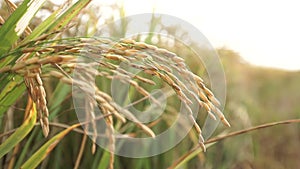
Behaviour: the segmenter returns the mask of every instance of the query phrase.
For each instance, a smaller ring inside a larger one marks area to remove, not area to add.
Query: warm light
[[[123,2],[127,15],[149,12],[156,11],[154,12],[163,13],[175,16],[185,20],[196,26],[210,41],[214,47],[219,47],[226,46],[237,52],[248,61],[254,64],[262,66],[274,67],[292,70],[300,70],[300,49],[299,51],[300,27],[299,21],[300,17],[300,12],[298,2],[293,0],[263,1],[256,0],[248,1],[229,0],[225,1],[221,0],[199,1],[185,0],[171,0],[155,1],[145,0],[141,1],[137,0],[127,0]]]

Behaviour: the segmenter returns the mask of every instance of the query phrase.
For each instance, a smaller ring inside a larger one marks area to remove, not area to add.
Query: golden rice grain
[[[156,72],[152,70],[147,69],[143,71],[145,72],[144,73],[151,75],[157,75],[157,73]]]
[[[120,55],[124,55],[125,53],[125,51],[118,49],[110,49],[109,52],[112,53]]]
[[[36,102],[38,115],[44,135],[49,134],[48,117],[49,113],[47,107],[46,93],[43,86],[43,82],[41,78],[41,66],[49,64],[54,65],[61,65],[61,69],[58,71],[51,70],[48,74],[59,79],[63,82],[72,85],[76,85],[88,95],[87,101],[89,102],[87,112],[90,118],[95,119],[95,113],[93,109],[95,105],[103,109],[104,113],[108,114],[112,113],[115,116],[110,116],[105,119],[107,123],[110,142],[110,152],[115,151],[113,134],[114,130],[113,125],[113,117],[124,123],[127,118],[131,120],[146,133],[152,137],[155,136],[154,132],[147,126],[141,123],[132,113],[116,104],[113,100],[110,95],[99,90],[94,83],[95,76],[102,76],[111,79],[118,79],[122,82],[130,84],[140,93],[147,98],[152,99],[156,104],[160,104],[148,91],[141,87],[139,83],[145,83],[155,85],[155,82],[150,79],[137,75],[126,70],[117,65],[115,61],[119,61],[129,66],[140,70],[144,73],[159,77],[163,81],[174,90],[180,101],[186,105],[187,114],[192,121],[199,136],[199,144],[205,152],[204,140],[201,133],[201,129],[192,115],[193,113],[190,107],[192,100],[197,102],[200,106],[204,108],[208,114],[212,119],[216,119],[215,113],[226,126],[230,126],[223,114],[218,108],[220,103],[209,89],[205,85],[203,79],[189,71],[184,61],[184,59],[169,51],[155,46],[129,39],[123,39],[119,42],[114,42],[109,39],[97,38],[79,38],[81,39],[71,41],[66,45],[60,42],[54,44],[39,44],[22,49],[23,52],[28,54],[22,62],[18,62],[13,66],[7,66],[0,69],[0,73],[10,71],[19,73],[25,76],[24,81],[27,87],[28,91],[34,102]],[[83,71],[75,80],[67,75],[75,69]],[[92,121],[93,133],[93,140],[95,143],[96,131],[96,123]],[[80,53],[87,56],[78,57],[82,60],[78,60],[76,56],[69,55],[69,53]],[[45,53],[43,55],[39,55],[29,58],[29,55],[33,52]],[[95,63],[90,62],[96,59]],[[96,69],[100,66],[101,70]],[[68,70],[66,73],[63,69]],[[113,161],[113,156],[110,160]]]
[[[28,65],[36,63],[40,60],[39,59],[38,57],[33,57],[31,58],[30,58],[24,62],[26,63],[24,64]]]
[[[130,44],[135,44],[136,41],[135,41],[131,39],[121,39],[120,41],[121,43]]]
[[[15,64],[11,69],[11,71],[15,71],[25,67],[27,65],[23,62],[22,62]]]
[[[153,45],[146,44],[146,47],[151,50],[157,50],[159,48]]]
[[[61,78],[65,76],[61,73],[56,71],[50,71],[49,74],[55,77],[60,79]]]
[[[140,50],[132,49],[129,49],[125,50],[125,51],[124,55],[127,56],[133,56]]]
[[[162,54],[170,58],[176,57],[176,54],[173,53],[168,51],[168,50],[162,48],[158,48],[155,52],[159,54]]]
[[[37,107],[37,111],[38,119],[40,122],[44,136],[47,137],[47,136],[49,132],[49,123],[48,118],[49,114],[47,106],[46,95],[46,94],[41,77],[40,76],[40,72],[41,72],[40,68],[37,68],[33,67],[31,65],[26,67],[32,68],[28,70],[29,72],[24,78],[25,84],[29,93],[29,94],[34,102],[36,103]]]
[[[7,66],[5,66],[0,69],[0,73],[4,73],[10,71],[11,71],[11,66],[9,65]]]
[[[180,64],[180,63],[184,62],[184,59],[180,57],[176,56],[177,57],[173,57],[172,59],[176,64]]]
[[[144,49],[148,48],[148,45],[142,42],[135,42],[134,45],[136,46],[133,46],[137,49]]]

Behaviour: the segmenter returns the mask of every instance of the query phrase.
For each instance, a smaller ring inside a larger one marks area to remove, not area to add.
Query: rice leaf
[[[50,16],[34,29],[31,34],[26,37],[22,42],[21,44],[23,44],[35,39],[36,38],[37,38],[45,32],[50,25],[54,22],[57,15],[59,14],[60,10],[59,8],[58,10],[54,11]]]
[[[54,23],[49,27],[47,33],[52,33],[50,32],[55,31],[59,30],[68,24],[71,20],[72,19],[81,11],[81,9],[85,7],[91,0],[79,0],[73,5],[65,12],[57,18],[56,18]]]
[[[169,167],[168,169],[177,169],[188,163],[188,162],[196,156],[201,152],[203,152],[203,148],[202,150],[201,146],[198,146],[196,149],[192,150],[186,154],[182,156]],[[211,144],[207,144],[206,147],[207,148],[211,146],[216,143],[209,143]]]
[[[31,102],[32,106],[30,109],[28,114],[29,114],[27,118],[19,128],[4,142],[0,145],[0,158],[1,158],[17,145],[20,142],[24,139],[33,128],[35,123],[36,123],[36,114],[37,116],[35,105],[36,104],[32,103]]]
[[[7,78],[3,80],[4,82],[6,81],[10,82],[2,85],[4,86],[0,94],[0,117],[4,115],[2,114],[5,113],[10,106],[23,94],[26,88],[24,83],[23,82],[23,78],[19,76],[9,75],[11,76],[7,76]]]
[[[63,138],[71,131],[75,128],[79,126],[80,126],[80,124],[76,124],[64,130],[53,137],[47,142],[37,151],[22,165],[21,169],[29,169],[36,168],[51,152],[61,140]]]
[[[2,55],[9,51],[14,43],[17,41],[28,25],[30,21],[45,1],[46,0],[24,0],[22,4],[16,9],[2,26],[0,29],[0,38],[1,36],[0,43],[0,47],[1,45],[0,51],[0,55]]]

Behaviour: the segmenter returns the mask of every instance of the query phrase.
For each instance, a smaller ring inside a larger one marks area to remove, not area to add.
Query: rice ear
[[[212,119],[216,119],[214,112],[226,126],[230,126],[222,112],[218,109],[220,103],[211,91],[205,85],[203,79],[191,72],[184,63],[184,59],[169,51],[155,46],[129,39],[124,39],[119,42],[115,42],[108,39],[78,38],[58,41],[55,45],[46,43],[41,46],[32,46],[22,49],[27,55],[31,52],[42,53],[48,52],[52,55],[42,57],[38,55],[26,59],[22,62],[18,62],[13,66],[7,66],[0,69],[0,73],[10,71],[23,74],[28,91],[34,102],[37,103],[39,118],[45,136],[49,134],[48,117],[48,112],[46,98],[46,94],[41,77],[42,73],[41,68],[45,65],[61,65],[62,69],[49,71],[48,75],[55,77],[70,85],[77,85],[84,91],[92,95],[99,106],[106,111],[112,113],[115,118],[125,123],[127,118],[131,119],[136,126],[140,128],[151,137],[155,137],[155,133],[147,126],[143,124],[129,111],[115,103],[110,95],[102,91],[94,84],[90,83],[95,76],[101,76],[110,79],[116,78],[123,82],[127,83],[133,87],[146,98],[151,99],[156,105],[161,105],[140,83],[155,85],[155,82],[150,79],[132,73],[124,69],[117,64],[121,62],[129,67],[139,70],[143,73],[158,77],[166,84],[171,87],[176,94],[179,100],[185,104],[188,112],[187,115],[191,119],[196,130],[199,135],[199,143],[205,152],[204,140],[202,136],[201,129],[192,115],[191,105],[193,104],[192,100],[205,109],[207,113]],[[85,73],[84,76],[89,80],[81,79],[75,79],[67,75],[75,69],[75,68]],[[96,59],[98,61],[85,63],[84,60]],[[71,71],[66,74],[63,69],[68,69]],[[106,71],[92,68],[97,66]],[[92,93],[88,88],[93,88],[94,93]],[[79,56],[80,52],[85,54]],[[75,55],[70,55],[71,51]]]

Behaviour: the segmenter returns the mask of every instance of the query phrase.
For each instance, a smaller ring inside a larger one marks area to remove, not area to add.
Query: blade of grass
[[[90,122],[91,121],[87,121],[83,123],[78,123],[71,126],[54,136],[47,142],[29,158],[21,167],[21,169],[29,169],[36,168],[51,152],[56,146],[69,132],[82,125],[89,124]],[[108,114],[96,118],[100,119],[111,115],[113,114]]]
[[[64,159],[63,157],[64,155],[62,149],[64,149],[64,145],[63,144],[59,144],[54,152],[52,152],[52,155],[54,155],[54,158],[53,159],[55,162],[52,167],[54,169],[59,169],[63,167],[61,166],[65,163],[63,163]]]
[[[24,44],[37,38],[43,34],[44,33],[48,34],[52,32],[58,31],[60,30],[65,26],[82,10],[91,0],[79,0],[67,10],[63,13],[62,14],[60,13],[62,9],[60,8],[52,13],[50,16],[37,27],[33,30],[33,32],[22,41],[21,44]]]
[[[98,168],[99,169],[107,169],[109,165],[110,153],[108,151],[104,151],[104,152],[99,163]]]
[[[50,153],[56,146],[60,141],[63,138],[71,131],[75,128],[80,126],[82,124],[76,124],[64,130],[53,137],[46,143],[35,153],[20,167],[23,169],[29,169],[36,168]]]
[[[75,4],[71,6],[68,10],[61,15],[58,17],[60,18],[56,18],[54,23],[52,24],[51,25],[46,32],[46,33],[50,33],[54,31],[60,30],[61,29],[69,23],[81,10],[83,8],[89,3],[90,3],[91,0],[78,0]]]
[[[101,156],[101,154],[103,150],[98,148],[96,151],[96,153],[95,153],[93,162],[91,166],[91,169],[96,169],[98,165],[98,161],[100,160]]]
[[[23,81],[22,77],[18,76],[12,77],[14,76],[12,76],[7,77],[7,78],[9,82],[3,89],[0,94],[0,117],[3,116],[3,113],[6,112],[9,107],[23,94],[26,88],[23,82]]]
[[[21,45],[26,43],[37,38],[45,32],[48,28],[55,20],[61,9],[57,9],[59,10],[54,11],[50,16],[34,29],[30,35],[28,36],[20,43]]]
[[[201,146],[199,146],[195,147],[195,148],[191,150],[187,153],[182,156],[171,165],[168,169],[177,169],[184,165],[185,164],[196,156],[201,152],[203,152],[203,148],[202,150]],[[211,144],[207,144],[206,147],[207,148],[211,146],[216,143],[209,143]]]
[[[51,113],[49,118],[52,119],[52,118],[57,116],[57,114],[63,107],[61,105],[66,98],[69,93],[70,93],[71,89],[72,88],[68,85],[67,85],[60,81],[56,87],[53,93],[53,94],[49,100],[48,106],[49,104],[49,109]]]
[[[2,55],[9,51],[13,45],[19,38],[28,25],[30,21],[45,1],[46,0],[24,0],[23,2],[7,20],[0,28],[0,38],[1,36],[0,43],[0,47],[1,45],[0,51],[0,55]]]
[[[33,128],[36,121],[36,111],[35,104],[30,100],[29,99],[28,104],[26,109],[28,116],[21,126],[3,143],[0,146],[0,158],[1,158],[6,154],[20,142],[24,139]]]
[[[30,147],[34,139],[36,139],[37,134],[41,131],[37,129],[39,128],[35,128],[30,135],[30,136],[28,140],[26,140],[26,142],[25,146],[22,146],[22,151],[20,155],[19,155],[16,163],[14,167],[14,169],[19,169],[24,160],[27,154],[28,156],[30,152],[29,149],[30,151]]]

